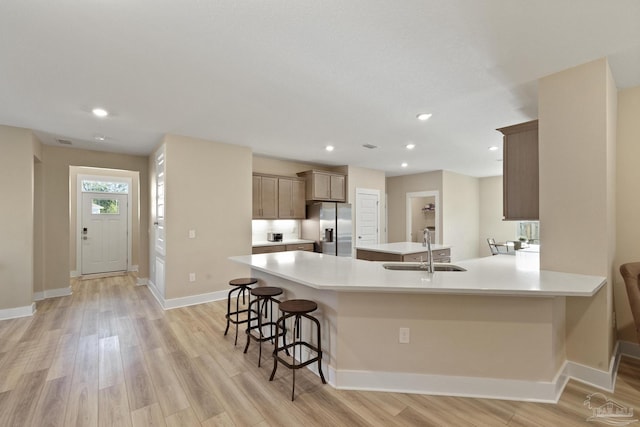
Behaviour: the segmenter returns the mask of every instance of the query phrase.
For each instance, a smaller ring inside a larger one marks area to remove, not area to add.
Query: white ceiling
[[[250,147],[257,154],[330,165],[351,165],[384,170],[389,176],[444,169],[475,176],[501,175],[501,149],[490,153],[488,146],[502,144],[497,128],[537,118],[537,78],[607,55],[619,89],[640,85],[640,0],[327,0],[317,1],[251,0],[1,0],[0,5],[0,124],[32,128],[44,143],[59,145],[56,139],[68,139],[78,148],[148,155],[168,132]],[[100,120],[89,113],[94,106],[102,106],[113,114]],[[420,112],[434,113],[428,122],[420,122],[414,118]],[[409,141],[418,146],[410,153],[404,147]],[[337,148],[330,154],[323,149],[329,143]],[[96,134],[107,136],[104,142],[93,141]],[[375,144],[378,149],[363,149],[362,144]]]

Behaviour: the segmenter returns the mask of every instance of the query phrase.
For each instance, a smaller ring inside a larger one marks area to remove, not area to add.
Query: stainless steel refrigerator
[[[346,203],[326,202],[317,202],[307,206],[307,219],[302,221],[302,238],[315,241],[315,251],[326,254],[349,257],[352,257],[352,248],[353,236],[351,210],[351,205]]]

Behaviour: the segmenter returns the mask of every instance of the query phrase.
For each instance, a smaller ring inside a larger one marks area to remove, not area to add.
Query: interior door
[[[356,189],[356,246],[375,244],[379,243],[379,192],[376,190]]]
[[[127,242],[128,194],[94,193],[84,192],[82,196],[82,204],[81,239],[82,244],[81,261],[82,266],[81,271],[83,275],[90,274],[123,271],[127,271]]]

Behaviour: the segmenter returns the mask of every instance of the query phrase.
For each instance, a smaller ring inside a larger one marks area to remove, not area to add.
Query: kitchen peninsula
[[[321,319],[324,357],[330,383],[338,388],[378,390],[546,401],[555,401],[565,385],[565,296],[593,297],[605,283],[605,277],[590,276],[538,270],[537,254],[526,253],[510,257],[497,256],[457,262],[466,272],[391,271],[383,268],[383,263],[297,251],[231,257],[233,261],[250,266],[253,274],[266,284],[285,288],[284,298],[307,298],[318,302],[319,309],[315,314]],[[399,343],[399,328],[410,328],[410,343]]]

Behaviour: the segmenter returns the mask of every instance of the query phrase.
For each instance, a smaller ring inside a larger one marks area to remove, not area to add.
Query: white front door
[[[374,244],[379,243],[379,190],[356,189],[356,247],[363,245]]]
[[[82,196],[82,218],[80,230],[82,248],[81,257],[82,275],[90,274],[123,271],[127,271],[127,236],[128,226],[127,222],[128,212],[128,194],[94,193],[84,192]]]

